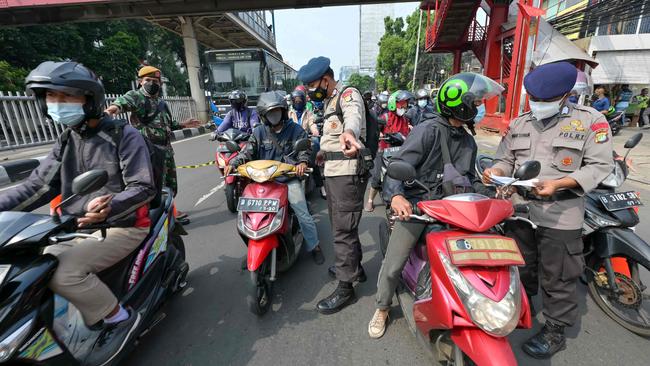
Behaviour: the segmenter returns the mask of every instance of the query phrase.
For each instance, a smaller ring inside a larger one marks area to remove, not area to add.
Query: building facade
[[[343,82],[346,85],[349,80],[349,79],[352,74],[359,73],[359,66],[342,66],[340,69],[339,77],[339,81]]]
[[[360,39],[359,49],[360,63],[359,72],[364,75],[369,75],[374,77],[377,57],[379,53],[379,42],[385,31],[384,22],[384,18],[388,16],[394,17],[394,4],[380,4],[378,5],[361,5],[359,10],[360,18],[359,41]]]

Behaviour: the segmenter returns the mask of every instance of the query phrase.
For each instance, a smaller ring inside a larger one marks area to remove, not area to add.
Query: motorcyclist
[[[426,89],[421,88],[417,90],[415,95],[416,101],[415,114],[410,120],[411,125],[415,126],[421,122],[423,117],[425,113],[429,113],[433,111],[429,94]]]
[[[401,133],[405,138],[409,133],[411,127],[408,120],[405,116],[408,106],[409,100],[412,94],[404,90],[400,90],[393,93],[389,98],[387,106],[387,112],[379,118],[385,119],[387,123],[379,128],[381,136],[392,133]],[[374,211],[374,200],[379,191],[382,189],[381,175],[382,159],[382,154],[384,149],[391,147],[389,143],[385,141],[379,141],[379,150],[376,155],[374,165],[371,172],[369,197],[364,207],[365,211],[370,212]]]
[[[142,135],[125,121],[117,121],[103,114],[105,98],[104,88],[98,77],[88,68],[75,62],[58,62],[46,61],[30,72],[26,79],[27,93],[35,95],[37,104],[50,119],[64,128],[49,154],[21,185],[0,193],[0,211],[29,211],[39,208],[61,194],[63,200],[73,197],[72,188],[73,178],[92,169],[102,169],[108,171],[108,183],[98,191],[88,195],[73,198],[57,212],[78,217],[77,222],[80,229],[95,224],[108,224],[105,240],[81,239],[47,247],[44,252],[57,256],[58,264],[49,284],[52,291],[70,301],[80,312],[87,326],[101,332],[88,364],[106,364],[122,349],[140,323],[140,314],[122,306],[111,291],[95,274],[116,264],[136,249],[146,237],[149,231],[148,203],[156,194],[148,149]],[[120,136],[119,149],[111,138],[114,133]]]
[[[384,91],[377,96],[377,103],[375,103],[373,110],[378,117],[382,116],[383,115],[387,112],[389,95],[388,92]]]
[[[400,218],[395,223],[388,243],[387,250],[379,275],[376,302],[376,310],[368,326],[368,330],[370,338],[379,338],[384,334],[387,322],[389,309],[404,266],[413,248],[426,227],[424,223],[407,221],[413,212],[413,206],[417,201],[438,199],[452,194],[483,190],[483,186],[475,173],[474,164],[477,153],[477,144],[463,125],[472,122],[483,99],[488,99],[503,92],[503,88],[489,78],[473,73],[461,73],[452,76],[443,83],[435,102],[438,113],[426,113],[422,122],[414,128],[399,151],[392,159],[396,161],[406,162],[415,167],[417,180],[423,183],[430,191],[423,190],[417,185],[411,185],[385,176],[384,191],[386,196],[390,198],[392,211]]]
[[[375,101],[373,101],[373,93],[371,90],[367,90],[363,92],[362,97],[367,108],[369,108],[371,111],[374,107]]]
[[[294,90],[291,94],[292,105],[289,111],[289,118],[294,122],[301,126],[305,131],[313,136],[319,136],[319,131],[317,126],[315,123],[315,117],[313,112],[306,108],[306,94],[302,91],[298,90]]]
[[[233,159],[225,171],[226,175],[235,168],[248,161],[255,160],[274,160],[296,165],[296,175],[301,178],[307,169],[311,154],[310,150],[298,152],[294,157],[291,152],[295,141],[308,137],[307,133],[297,124],[290,121],[288,117],[288,108],[282,93],[277,91],[261,93],[257,106],[257,110],[264,124],[259,125],[254,129],[249,141],[249,149]],[[314,260],[319,265],[324,263],[324,258],[319,242],[316,226],[312,216],[309,212],[302,184],[298,179],[289,179],[285,182],[288,187],[288,200],[298,220],[307,245],[306,249],[311,252]]]
[[[247,133],[251,133],[254,127],[260,122],[258,114],[255,109],[247,107],[247,96],[244,91],[239,90],[235,90],[230,93],[228,98],[231,105],[231,110],[226,115],[222,122],[219,126],[217,130],[218,133],[222,133],[231,128],[235,128]]]

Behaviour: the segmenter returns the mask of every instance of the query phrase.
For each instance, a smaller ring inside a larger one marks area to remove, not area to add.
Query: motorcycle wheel
[[[621,126],[617,123],[615,123],[611,126],[612,136],[617,136],[621,129]]]
[[[270,256],[257,270],[250,273],[250,280],[251,280],[249,293],[247,297],[247,302],[251,312],[259,316],[264,315],[269,309],[272,302],[272,285],[267,276],[268,263],[270,260]]]
[[[610,289],[603,263],[604,259],[594,256],[589,259],[588,270],[592,274],[587,276],[589,294],[598,306],[611,318],[625,328],[632,332],[645,337],[650,337],[650,293],[646,292],[647,288],[640,279],[639,270],[649,272],[649,269],[626,257],[631,270],[631,278],[624,274],[615,272],[615,280],[622,293],[616,294]]]
[[[227,206],[229,211],[233,213],[237,213],[237,198],[235,192],[235,188],[234,184],[228,184],[225,188],[225,194]]]

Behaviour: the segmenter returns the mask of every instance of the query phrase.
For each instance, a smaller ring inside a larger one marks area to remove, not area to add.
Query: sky
[[[286,62],[296,69],[307,63],[310,58],[318,56],[328,56],[331,60],[331,66],[337,78],[341,66],[359,65],[359,5],[343,6],[303,9],[275,10],[276,42],[278,50]],[[395,3],[395,16],[405,17],[411,13],[419,6],[419,2]]]

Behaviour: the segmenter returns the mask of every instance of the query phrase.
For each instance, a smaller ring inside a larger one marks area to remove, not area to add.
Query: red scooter
[[[247,298],[250,311],[258,315],[264,315],[268,310],[272,302],[272,284],[277,278],[277,273],[286,271],[296,262],[303,243],[303,236],[297,219],[289,205],[287,185],[274,180],[280,177],[295,178],[295,166],[272,160],[257,160],[240,165],[233,175],[252,180],[245,188],[238,202],[237,228],[247,248],[247,267],[250,272],[251,290]],[[296,142],[294,152],[306,150],[310,143],[307,138]],[[233,142],[228,142],[228,147],[233,151],[240,148]]]
[[[221,134],[214,132],[211,139],[219,141],[215,156],[215,160],[218,168],[225,180],[225,196],[228,209],[233,213],[237,212],[237,206],[238,200],[242,193],[248,181],[236,176],[224,176],[224,169],[239,153],[239,151],[243,150],[247,147],[250,134],[244,132],[234,128],[230,128]],[[225,142],[232,141],[239,145],[239,150],[231,152]]]
[[[446,225],[446,229],[441,231],[426,231],[422,242],[413,249],[402,273],[402,285],[397,292],[400,304],[411,329],[438,361],[448,365],[463,365],[467,364],[503,366],[517,364],[513,351],[506,336],[516,328],[531,328],[531,316],[527,297],[520,281],[517,266],[525,264],[515,240],[495,234],[491,229],[506,220],[522,220],[533,223],[523,218],[513,217],[513,206],[508,200],[493,199],[474,193],[450,195],[442,200],[420,201],[410,219],[430,224]],[[410,184],[428,188],[415,179],[416,173],[414,167],[406,163],[394,161],[389,164],[387,175]],[[514,175],[519,180],[531,179],[539,174],[540,166],[537,161],[530,161],[521,166]],[[384,223],[380,231],[380,250],[385,255],[389,232],[388,224]]]

